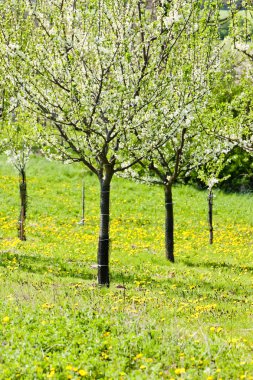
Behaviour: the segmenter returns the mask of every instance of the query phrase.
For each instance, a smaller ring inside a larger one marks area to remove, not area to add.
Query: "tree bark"
[[[212,190],[209,191],[208,200],[208,213],[209,231],[209,243],[212,244],[213,244],[213,194]]]
[[[18,236],[21,241],[25,241],[26,240],[25,229],[25,223],[27,211],[27,189],[26,178],[26,174],[24,169],[23,168],[20,172],[20,185],[19,183],[20,198],[21,206],[19,219],[18,226]]]
[[[98,250],[98,254],[97,258],[98,266],[98,285],[105,286],[109,287],[110,283],[109,272],[109,232],[110,210],[110,186],[111,178],[106,178],[104,179],[100,179],[100,228]]]
[[[173,209],[172,188],[172,184],[166,184],[164,188],[165,192],[165,244],[166,256],[169,261],[173,262],[175,261],[174,256],[174,218]]]

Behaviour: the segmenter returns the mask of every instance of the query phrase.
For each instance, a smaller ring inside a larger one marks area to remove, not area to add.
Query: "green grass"
[[[174,265],[165,260],[163,230],[164,210],[162,189],[115,178],[112,185],[111,224],[111,289],[98,289],[96,285],[96,257],[99,217],[99,189],[96,177],[85,172],[86,194],[86,222],[84,227],[77,225],[81,218],[81,189],[83,170],[81,166],[65,166],[33,157],[28,168],[29,211],[26,228],[28,241],[22,243],[17,239],[16,224],[19,207],[17,174],[2,158],[0,162],[0,355],[0,379],[7,379],[180,379],[253,379],[253,331],[252,327],[253,309],[253,195],[228,195],[217,191],[215,201],[215,245],[209,247],[206,208],[207,193],[184,185],[174,188],[176,241],[176,261]]]

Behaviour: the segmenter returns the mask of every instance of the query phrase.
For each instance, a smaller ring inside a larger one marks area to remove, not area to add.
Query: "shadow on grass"
[[[48,274],[52,273],[54,276],[61,277],[67,277],[80,278],[86,280],[94,280],[94,275],[88,271],[87,271],[89,263],[71,262],[67,262],[52,258],[47,258],[36,255],[37,256],[19,254],[5,251],[0,254],[0,267],[3,267],[11,269],[16,267],[19,270],[32,273],[43,274]]]
[[[222,268],[235,271],[240,272],[245,270],[249,272],[253,272],[253,267],[251,266],[238,265],[234,265],[229,263],[223,262],[194,262],[187,260],[180,260],[182,261],[180,262],[189,267],[204,267],[209,268],[218,269]]]
[[[0,267],[8,268],[10,269],[14,268],[21,271],[36,274],[51,274],[57,277],[64,278],[68,277],[72,278],[95,281],[97,276],[97,270],[96,266],[92,267],[90,262],[70,261],[44,257],[38,255],[34,256],[25,254],[14,253],[9,251],[0,252]],[[122,284],[133,283],[134,279],[134,276],[123,273],[116,273],[111,273],[111,281]]]
[[[55,278],[63,279],[65,278],[90,281],[92,285],[97,283],[97,268],[92,266],[90,262],[70,261],[46,257],[29,255],[15,252],[0,252],[0,267],[6,268],[11,270],[15,269],[15,273],[22,272],[36,274],[43,276],[51,275]],[[240,284],[236,285],[228,282],[220,288],[217,284],[210,283],[203,281],[197,287],[194,291],[187,288],[185,282],[181,279],[177,279],[177,290],[175,290],[175,294],[181,299],[192,297],[197,294],[199,296],[204,295],[211,299],[219,298],[219,293],[225,291],[229,292],[233,291],[230,297],[236,300],[241,295],[246,296],[246,288],[241,288]],[[124,272],[124,268],[112,267],[110,276],[111,284],[119,288],[127,288],[132,286],[136,279],[136,274],[131,274]],[[226,263],[195,263],[185,260],[181,262],[190,267],[211,267],[215,269],[223,267],[228,270],[238,271],[244,269],[249,271],[253,271],[253,267],[240,267]],[[161,286],[166,290],[170,286],[174,280],[169,277],[163,279],[159,279],[159,289],[157,289],[157,282],[153,275],[148,275],[144,274],[143,279],[155,290],[161,290]],[[139,288],[139,290],[145,290],[145,288]]]

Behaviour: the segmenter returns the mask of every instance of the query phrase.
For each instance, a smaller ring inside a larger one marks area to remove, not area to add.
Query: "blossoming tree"
[[[198,119],[198,115],[209,100],[216,72],[219,66],[222,44],[218,37],[218,30],[220,1],[211,3],[206,2],[204,7],[198,7],[191,9],[191,22],[184,29],[181,34],[180,44],[172,53],[167,62],[165,78],[167,83],[164,99],[160,106],[161,116],[158,122],[167,135],[166,141],[163,145],[154,150],[141,161],[142,170],[137,169],[132,175],[139,180],[158,184],[164,187],[165,201],[165,249],[167,259],[174,263],[174,221],[172,187],[179,177],[201,165],[205,157],[206,147],[204,143],[207,135],[203,132],[209,126],[203,126]],[[185,17],[185,8],[178,8],[174,14],[179,28]],[[167,23],[172,22],[172,18],[168,18]],[[195,154],[198,149],[198,155]]]
[[[20,210],[18,222],[18,236],[21,241],[26,241],[25,224],[27,213],[27,188],[26,169],[30,156],[32,152],[32,148],[31,141],[29,135],[24,134],[24,128],[20,128],[21,119],[20,121],[15,120],[16,122],[8,123],[5,128],[6,132],[4,133],[8,148],[3,151],[7,156],[9,161],[15,168],[18,172],[19,176],[19,183],[20,205]]]
[[[18,99],[13,82],[10,77],[6,72],[4,68],[4,58],[2,54],[0,57],[0,84],[1,90],[0,105],[0,152],[8,156],[8,160],[15,168],[18,172],[19,178],[20,210],[18,220],[18,236],[22,241],[26,240],[25,227],[25,223],[27,212],[27,193],[26,170],[26,166],[32,149],[31,136],[32,135],[29,127],[27,127],[27,123],[28,115],[20,108]]]
[[[36,115],[41,125],[41,134],[44,140],[57,150],[60,146],[70,161],[80,161],[98,177],[100,184],[100,208],[101,212],[98,251],[98,284],[109,286],[109,241],[110,187],[113,176],[128,169],[166,142],[172,122],[167,121],[165,129],[159,121],[163,115],[160,109],[168,83],[166,77],[167,63],[172,53],[180,44],[181,37],[188,24],[194,21],[195,9],[201,9],[202,1],[187,1],[179,0],[151,2],[146,3],[139,0],[120,1],[104,0],[82,1],[78,0],[54,1],[45,0],[37,1],[22,0],[9,2],[3,1],[0,5],[5,18],[2,28],[2,52],[4,56],[6,69],[17,87],[24,106],[32,113]],[[179,23],[179,9],[183,9],[182,16]]]

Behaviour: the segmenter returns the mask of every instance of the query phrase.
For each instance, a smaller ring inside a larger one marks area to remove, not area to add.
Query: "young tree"
[[[31,134],[26,124],[26,115],[25,117],[13,112],[12,121],[6,121],[2,131],[4,137],[3,141],[5,147],[4,152],[7,156],[9,161],[15,168],[18,172],[19,176],[19,185],[20,205],[20,209],[18,221],[18,236],[22,241],[26,241],[25,224],[27,213],[27,188],[26,169],[32,150]]]
[[[227,180],[229,176],[222,177],[221,173],[225,166],[229,164],[229,160],[227,160],[227,156],[228,152],[232,149],[232,144],[227,144],[226,148],[225,146],[221,147],[219,140],[216,140],[213,147],[209,147],[208,153],[206,155],[203,159],[202,165],[197,170],[198,174],[198,178],[207,186],[208,192],[207,203],[208,201],[208,213],[209,235],[209,243],[212,245],[214,241],[213,213],[213,205],[214,195],[213,190],[215,186],[222,182]]]
[[[200,9],[202,2],[177,0],[166,2],[152,2],[152,12],[145,2],[138,0],[121,1],[103,0],[83,1],[78,0],[54,1],[45,0],[37,1],[22,0],[9,2],[3,1],[0,6],[4,15],[4,25],[2,25],[3,53],[8,74],[19,89],[23,104],[42,121],[41,134],[46,142],[59,152],[64,149],[65,157],[72,161],[80,161],[98,177],[100,184],[100,228],[98,250],[98,284],[109,286],[109,234],[110,190],[111,180],[116,173],[123,172],[141,160],[156,148],[163,145],[168,138],[171,122],[166,122],[166,134],[159,120],[162,116],[160,109],[168,83],[164,78],[167,62],[173,51],[180,46],[181,36],[188,24],[193,22],[193,9]],[[16,25],[11,30],[8,25]]]
[[[201,147],[204,136],[203,130],[205,127],[199,123],[197,115],[206,106],[213,83],[213,74],[218,70],[220,52],[222,45],[218,37],[219,8],[221,3],[217,2],[206,2],[204,8],[199,5],[192,9],[192,20],[181,33],[180,45],[170,56],[167,62],[165,79],[167,83],[164,100],[160,109],[162,114],[159,121],[167,134],[167,140],[163,146],[158,147],[142,160],[142,170],[137,169],[132,176],[145,182],[156,183],[164,187],[165,219],[165,249],[167,259],[174,263],[174,218],[172,189],[174,184],[180,176],[184,176],[192,168],[200,165],[204,154],[199,152],[198,157],[194,155],[197,148]],[[184,19],[183,10],[179,8],[176,15],[179,25]],[[168,120],[173,123],[168,128]],[[166,21],[171,23],[171,18]]]
[[[213,199],[214,201],[213,191],[214,187],[220,183],[227,180],[229,176],[222,174],[224,168],[230,164],[229,155],[237,143],[227,138],[221,137],[221,131],[231,131],[234,118],[232,104],[234,99],[240,92],[241,86],[238,82],[236,67],[237,57],[233,55],[227,45],[227,41],[225,41],[224,48],[221,53],[219,59],[219,67],[214,76],[209,96],[205,106],[197,111],[196,121],[203,132],[200,144],[197,144],[191,157],[192,167],[197,176],[208,188],[208,198],[207,196],[208,205],[209,243],[213,244],[214,239],[213,234]]]
[[[14,88],[13,83],[10,78],[6,73],[4,69],[4,57],[0,55],[0,86],[1,90],[0,105],[0,153],[4,153],[8,156],[8,161],[16,168],[19,174],[19,184],[20,206],[20,210],[18,220],[18,236],[22,241],[26,240],[25,227],[25,221],[27,213],[27,194],[26,171],[26,167],[31,151],[31,147],[28,141],[27,131],[25,126],[27,114],[23,118],[18,107],[18,102]]]

